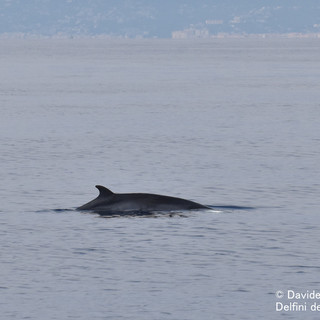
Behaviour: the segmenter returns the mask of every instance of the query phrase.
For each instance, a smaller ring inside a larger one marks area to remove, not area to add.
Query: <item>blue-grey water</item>
[[[225,319],[319,319],[319,311],[276,311],[276,303],[299,302],[309,307],[320,300],[288,300],[287,289],[301,292],[320,291],[320,196],[320,43],[318,39],[223,39],[199,41],[74,39],[70,40],[8,40],[0,40],[0,196],[0,319],[116,319],[190,320]],[[182,197],[208,205],[234,205],[255,208],[239,210],[232,209],[208,210],[150,217],[123,217],[105,218],[72,210],[97,196],[96,184],[102,184],[116,192],[148,192]],[[284,298],[274,294],[280,290],[284,292]]]

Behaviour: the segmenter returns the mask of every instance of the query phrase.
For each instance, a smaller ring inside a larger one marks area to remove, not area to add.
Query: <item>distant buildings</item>
[[[172,38],[175,39],[180,39],[199,38],[208,38],[210,37],[209,32],[207,29],[201,29],[190,28],[180,31],[173,31],[172,34]]]
[[[197,29],[192,27],[186,29],[172,32],[172,39],[198,39],[221,38],[272,38],[270,37],[277,38],[320,38],[320,33],[266,33],[258,34],[236,33],[231,33],[219,32],[215,34],[210,34],[209,30],[204,28],[205,29]],[[213,20],[216,21],[222,21],[220,20]]]

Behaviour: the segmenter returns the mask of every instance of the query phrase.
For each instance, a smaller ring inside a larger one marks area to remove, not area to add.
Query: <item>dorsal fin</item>
[[[114,193],[105,187],[100,185],[96,185],[95,187],[99,190],[100,194],[99,193],[99,197],[109,197],[113,195]]]

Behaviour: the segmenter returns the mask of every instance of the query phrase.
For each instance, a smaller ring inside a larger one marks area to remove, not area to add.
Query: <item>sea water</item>
[[[2,39],[0,43],[0,158],[1,196],[0,219],[0,319],[146,319],[150,320],[237,319],[319,318],[319,311],[310,308],[320,300],[301,297],[308,292],[320,292],[319,270],[320,220],[319,214],[320,178],[320,43],[318,39],[216,39],[195,41],[76,39],[26,40]],[[227,208],[141,217],[121,217],[105,218],[73,210],[97,196],[96,184],[104,185],[115,192],[147,192],[181,197],[208,205],[221,205]],[[306,311],[289,308],[290,303],[306,304]],[[300,298],[288,296],[291,291],[301,293]],[[238,210],[227,206],[252,207]]]

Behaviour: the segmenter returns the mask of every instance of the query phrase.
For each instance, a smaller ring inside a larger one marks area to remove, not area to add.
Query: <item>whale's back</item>
[[[163,195],[144,193],[129,193],[117,194],[102,186],[96,186],[99,190],[100,194],[97,198],[78,208],[78,210],[89,210],[103,212],[112,212],[135,211],[151,212],[152,211],[167,211],[182,210],[203,209],[208,207],[192,201],[180,198]]]

